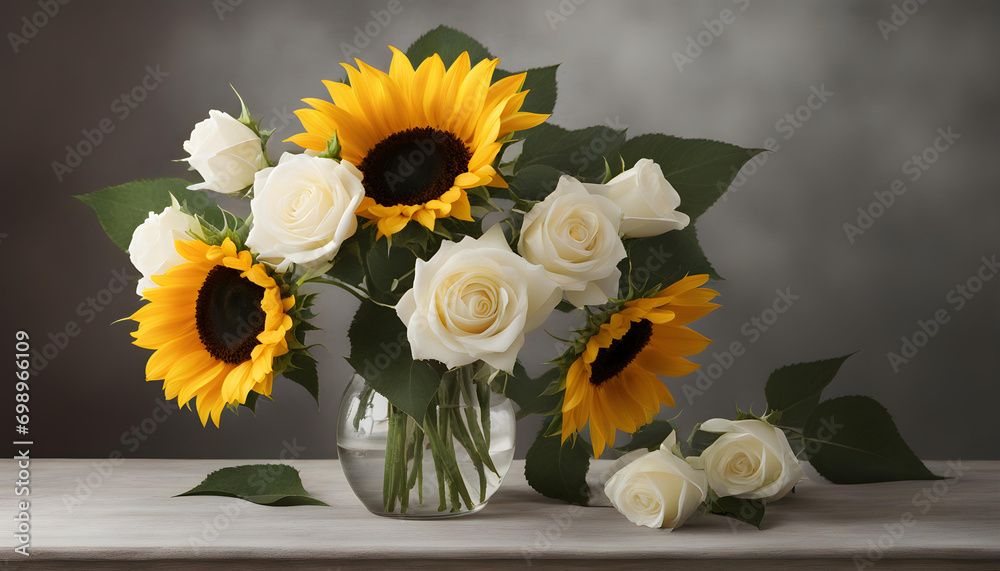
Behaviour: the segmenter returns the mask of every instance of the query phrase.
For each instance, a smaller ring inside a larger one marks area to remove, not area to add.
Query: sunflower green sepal
[[[334,131],[333,136],[327,141],[326,150],[316,156],[320,158],[328,158],[340,162],[341,160],[341,149],[342,151],[337,132]]]

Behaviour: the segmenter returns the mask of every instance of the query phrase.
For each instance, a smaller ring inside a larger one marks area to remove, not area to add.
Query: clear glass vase
[[[340,406],[338,426],[338,448],[340,462],[351,489],[370,512],[382,516],[413,519],[451,517],[475,513],[482,509],[500,485],[512,462],[515,443],[515,413],[508,398],[495,392],[468,366],[448,372],[426,413],[423,425],[393,406],[382,396],[367,385],[362,376],[355,374],[346,390]]]

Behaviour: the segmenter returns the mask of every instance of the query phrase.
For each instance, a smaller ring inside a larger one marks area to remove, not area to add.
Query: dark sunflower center
[[[629,330],[622,338],[612,341],[609,347],[600,349],[594,361],[591,365],[591,375],[590,382],[597,387],[617,375],[625,369],[647,345],[652,335],[652,323],[646,319],[632,324]]]
[[[241,271],[223,266],[215,266],[207,275],[199,291],[195,311],[196,326],[202,343],[208,352],[215,358],[229,364],[240,364],[250,359],[252,351],[260,342],[255,338],[264,330],[266,315],[260,304],[265,292],[264,288],[240,276]]]
[[[428,127],[400,131],[382,140],[369,151],[359,166],[364,176],[363,183],[367,195],[383,206],[421,204],[438,198],[452,187],[457,176],[466,172],[472,155],[462,140],[453,134]]]

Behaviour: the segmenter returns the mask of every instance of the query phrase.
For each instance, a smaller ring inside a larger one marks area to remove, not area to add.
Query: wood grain
[[[0,536],[0,566],[53,569],[124,569],[275,568],[311,569],[383,566],[413,568],[538,566],[595,569],[624,564],[636,567],[716,568],[767,569],[783,563],[798,568],[854,568],[871,563],[874,568],[937,569],[947,567],[1000,569],[1000,462],[927,463],[936,472],[953,476],[941,482],[901,482],[842,487],[812,480],[801,483],[793,495],[768,508],[763,531],[716,516],[695,517],[675,532],[638,528],[609,507],[581,508],[547,500],[526,487],[522,461],[516,461],[502,488],[480,514],[444,521],[404,521],[371,516],[351,492],[336,460],[303,460],[287,462],[300,470],[305,488],[331,506],[265,507],[223,497],[171,497],[198,484],[207,473],[221,467],[262,461],[128,459],[111,468],[106,460],[40,459],[31,461],[31,557],[13,554],[14,540],[9,531],[16,500],[12,492],[17,465],[8,459],[0,467],[7,497],[0,506],[0,518],[6,528]]]

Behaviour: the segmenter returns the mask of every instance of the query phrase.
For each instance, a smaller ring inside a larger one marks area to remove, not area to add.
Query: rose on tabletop
[[[621,223],[621,232],[625,238],[636,238],[656,236],[672,230],[683,230],[690,222],[689,215],[676,210],[681,202],[680,195],[665,178],[659,165],[650,159],[644,158],[636,162],[634,166],[616,176],[604,184],[585,184],[586,189],[593,194],[609,198],[622,209],[624,217]]]
[[[405,293],[396,307],[397,314],[406,325],[413,359],[437,359],[452,368],[482,360],[498,370],[512,371],[518,352],[524,343],[524,333],[541,325],[560,300],[561,291],[542,267],[532,264],[512,251],[499,225],[495,225],[480,238],[466,237],[459,242],[444,241],[437,252],[427,261],[416,260],[413,288]]]
[[[192,239],[190,233],[201,237],[201,226],[196,218],[181,211],[178,207],[169,206],[159,213],[151,212],[145,221],[135,228],[128,250],[131,262],[142,275],[137,284],[136,292],[141,298],[145,289],[158,287],[151,277],[165,274],[169,269],[187,260],[176,251],[175,241],[179,240],[184,241]]]
[[[642,454],[613,473],[605,484],[605,493],[615,508],[638,526],[673,529],[681,526],[705,501],[709,488],[705,473],[690,466],[685,460],[674,455],[671,450],[676,441],[676,433],[672,433],[658,449]]]
[[[763,421],[754,419],[733,421],[720,418],[715,418],[702,423],[698,430],[723,434],[698,457],[688,458],[692,465],[704,469],[711,487],[720,497],[731,496],[744,499],[758,499],[765,503],[781,499],[805,476],[782,430]]]
[[[261,139],[250,127],[228,114],[217,110],[211,110],[208,118],[196,124],[188,140],[183,143],[183,148],[190,156],[184,160],[203,177],[204,182],[188,186],[189,190],[210,190],[226,194],[236,193],[251,185],[257,172],[268,166],[267,159],[264,154]]]
[[[364,197],[361,172],[350,162],[285,153],[276,167],[270,167],[257,172],[254,181],[254,197],[251,201],[253,223],[246,244],[260,254],[260,260],[284,273],[292,262],[308,268],[317,268],[332,260],[345,240],[354,234],[357,228],[356,210]]]
[[[627,254],[618,233],[623,212],[610,199],[592,194],[575,178],[564,175],[559,180],[556,189],[542,201],[538,203],[525,215],[517,248],[520,254],[530,262],[544,267],[550,278],[563,289],[569,302],[578,307],[603,304],[617,295],[621,271],[616,266]]]

